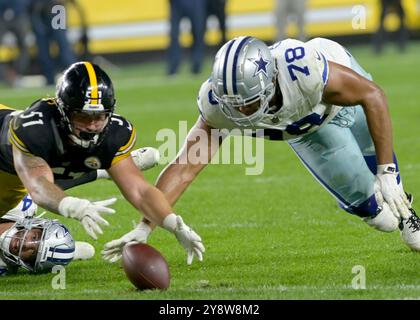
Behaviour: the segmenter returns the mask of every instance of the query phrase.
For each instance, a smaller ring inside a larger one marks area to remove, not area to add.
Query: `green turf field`
[[[138,220],[139,214],[124,201],[114,185],[107,181],[95,182],[70,191],[72,195],[96,200],[116,196],[120,199],[115,206],[118,212],[107,220],[112,224],[94,245],[98,253],[93,260],[72,262],[66,269],[66,290],[53,290],[51,284],[54,274],[31,276],[24,273],[0,278],[0,299],[263,299],[420,299],[420,254],[411,252],[401,240],[398,232],[386,234],[373,230],[358,218],[338,209],[335,201],[312,177],[285,143],[267,141],[265,145],[265,171],[259,176],[247,176],[243,165],[211,165],[204,171],[176,205],[176,210],[202,237],[207,250],[203,262],[187,266],[185,253],[173,236],[161,229],[153,233],[149,243],[161,251],[169,263],[172,279],[170,289],[164,292],[150,291],[138,292],[127,279],[119,264],[110,265],[103,261],[99,253],[105,243],[132,229],[132,220]],[[210,72],[210,60],[201,77],[191,77],[186,68],[179,77],[170,80],[163,76],[165,68],[163,64],[141,65],[120,70],[109,69],[117,92],[117,112],[127,117],[136,125],[138,132],[137,146],[160,146],[155,134],[162,128],[178,129],[178,120],[187,120],[190,128],[198,115],[195,99],[199,88]],[[390,47],[381,57],[371,56],[371,48],[363,47],[350,48],[362,66],[371,73],[387,94],[393,119],[395,145],[406,190],[420,196],[420,104],[420,45],[412,44],[403,56]],[[18,108],[24,107],[41,95],[54,94],[53,88],[20,90],[0,89],[1,103]],[[353,266],[364,266],[366,273],[366,290],[356,290],[352,288]],[[63,218],[77,240],[90,241],[79,223]],[[146,171],[146,178],[153,183],[163,166]],[[420,208],[418,197],[414,205]]]

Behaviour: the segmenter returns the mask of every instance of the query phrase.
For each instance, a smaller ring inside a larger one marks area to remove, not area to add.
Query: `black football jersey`
[[[8,136],[8,127],[12,112],[17,111],[4,105],[0,105],[0,170],[6,171],[10,173],[14,172],[13,166],[11,145]]]
[[[87,173],[100,169],[108,169],[115,163],[129,156],[136,140],[136,132],[131,123],[123,117],[116,114],[113,114],[102,142],[93,149],[86,149],[73,144],[60,129],[60,116],[55,99],[43,99],[37,101],[24,111],[8,120],[8,133],[9,141],[7,147],[2,146],[0,150],[0,158],[5,158],[0,163],[0,169],[12,173],[16,173],[13,167],[13,160],[11,154],[11,144],[26,154],[40,157],[46,161],[52,169],[56,180],[76,179]]]

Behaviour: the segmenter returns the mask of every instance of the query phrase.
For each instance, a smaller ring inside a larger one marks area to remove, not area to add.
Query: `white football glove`
[[[91,202],[89,200],[72,197],[68,196],[68,197],[63,198],[59,204],[58,210],[60,214],[66,217],[70,217],[79,220],[82,224],[85,230],[93,239],[97,240],[96,233],[103,234],[103,232],[99,225],[100,224],[107,226],[109,226],[109,224],[105,219],[101,217],[101,214],[110,214],[115,213],[114,209],[108,207],[116,202],[117,198],[112,198],[105,200],[101,201]]]
[[[194,255],[198,258],[199,262],[203,260],[203,253],[206,251],[202,243],[201,237],[188,226],[185,224],[180,216],[173,213],[170,213],[163,221],[163,227],[167,230],[173,233],[176,237],[178,241],[184,248],[187,252],[187,264],[189,265],[192,263]]]
[[[135,229],[122,236],[121,238],[111,241],[105,244],[104,248],[105,249],[101,251],[103,259],[108,262],[113,263],[117,262],[121,258],[123,249],[125,245],[129,245],[135,243],[146,243],[149,236],[152,230],[148,224],[142,222],[136,226]]]
[[[379,185],[382,196],[384,201],[388,203],[393,213],[398,219],[402,218],[407,219],[409,215],[409,202],[405,194],[398,185],[397,180],[398,174],[396,170],[396,165],[392,163],[392,164],[377,165],[377,173],[376,178]]]
[[[159,150],[152,147],[143,147],[145,148],[140,148],[135,150],[131,152],[131,156],[133,160],[137,167],[138,168],[143,171],[147,170],[154,167],[154,166],[158,165],[160,157],[160,155]]]

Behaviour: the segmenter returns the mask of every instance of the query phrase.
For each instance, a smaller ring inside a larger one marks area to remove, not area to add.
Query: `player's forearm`
[[[178,169],[183,166],[171,164],[163,170],[158,179],[156,183],[156,187],[162,192],[170,205],[170,206],[174,206],[177,201],[188,187],[201,169],[196,171],[191,170],[190,172],[183,173],[177,171],[183,171]],[[148,224],[151,229],[155,229],[156,224],[146,217],[142,218],[142,222]]]
[[[381,89],[376,88],[364,99],[363,106],[366,116],[369,128],[375,147],[376,155],[378,164],[385,164],[393,162],[393,150],[392,127],[391,120],[385,95]]]
[[[173,212],[173,210],[167,201],[164,195],[158,189],[153,186],[149,186],[149,187],[145,189],[140,191],[135,195],[124,195],[136,208],[144,213],[145,217],[154,225],[161,225],[164,218],[169,214]]]
[[[168,201],[171,206],[174,206],[177,201],[188,187],[193,181],[198,174],[205,166],[205,164],[191,165],[183,165],[172,163],[165,168],[160,175],[156,183],[156,187],[163,192]]]
[[[214,139],[211,134],[211,128],[199,117],[197,121],[189,133],[185,142],[175,160],[166,167],[160,174],[156,183],[156,187],[162,191],[171,206],[175,205],[177,201],[182,195],[188,187],[211,160],[216,153],[226,135],[219,135]],[[143,222],[148,224],[152,229],[154,225],[144,217]],[[205,155],[200,153],[205,151]],[[194,152],[190,151],[194,148]]]
[[[13,147],[14,166],[19,177],[35,203],[47,210],[54,212],[58,212],[58,207],[61,200],[66,196],[60,188],[54,184],[54,177],[50,167],[48,165],[42,158],[30,155],[26,155],[18,150],[17,148]]]
[[[60,201],[67,196],[60,188],[46,178],[44,177],[39,177],[34,179],[33,178],[33,182],[28,184],[27,188],[34,202],[38,204],[41,207],[49,211],[53,212],[58,213],[58,209]]]

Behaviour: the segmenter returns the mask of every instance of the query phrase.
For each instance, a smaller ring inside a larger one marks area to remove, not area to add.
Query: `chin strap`
[[[75,135],[72,133],[68,135],[71,141],[77,145],[83,148],[89,148],[97,144],[99,139],[99,134],[95,134],[94,138],[91,140],[86,140],[79,138]]]

